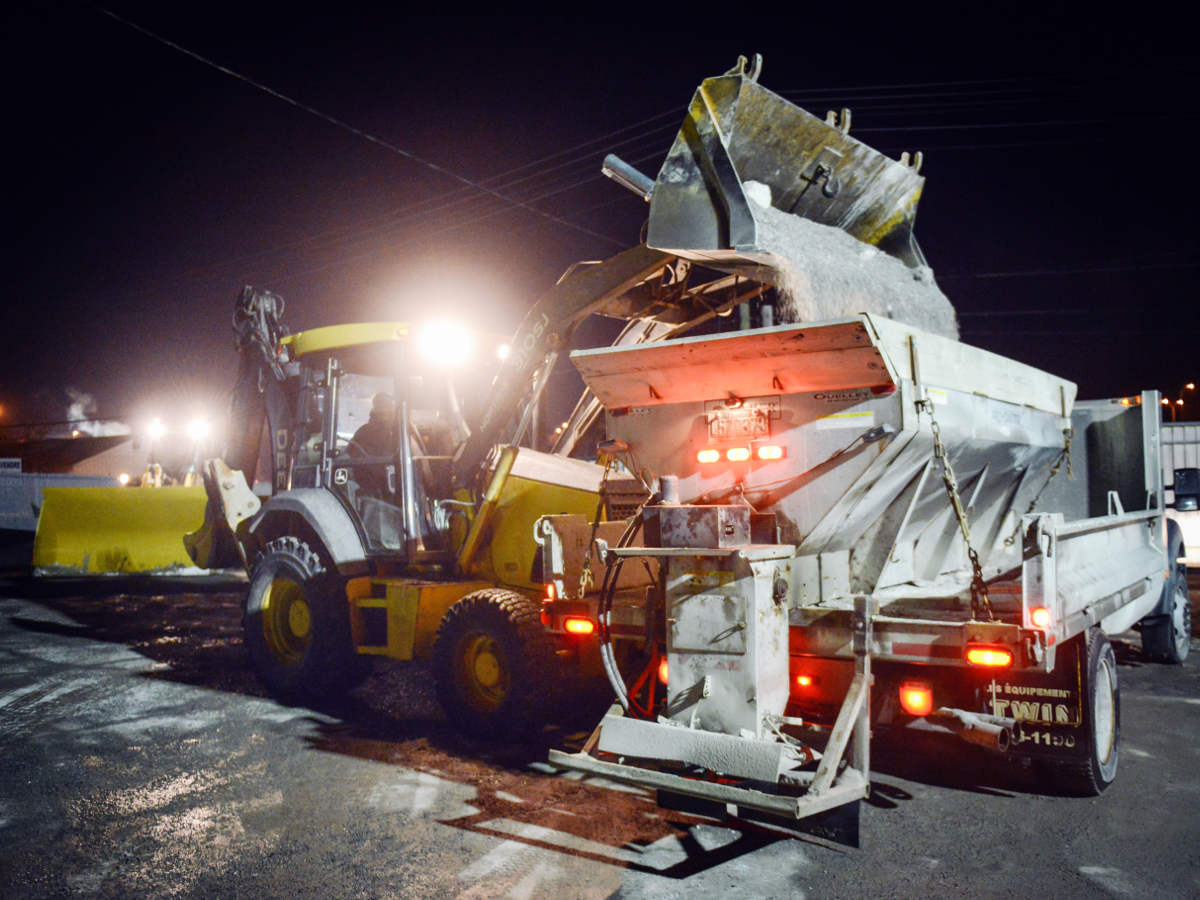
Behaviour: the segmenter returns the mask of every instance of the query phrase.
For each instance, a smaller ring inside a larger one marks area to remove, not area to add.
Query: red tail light
[[[966,649],[966,661],[973,665],[984,667],[1008,667],[1013,664],[1014,658],[1012,651],[1006,647],[986,646],[973,646]]]
[[[927,682],[913,681],[907,681],[901,685],[899,693],[900,703],[905,712],[915,717],[923,717],[932,713],[933,705],[932,687]]]
[[[582,617],[568,617],[564,619],[563,626],[568,633],[576,635],[589,635],[595,632],[595,624],[592,620]]]

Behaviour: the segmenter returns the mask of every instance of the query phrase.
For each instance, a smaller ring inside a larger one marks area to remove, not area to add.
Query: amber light
[[[661,683],[668,684],[669,678],[669,671],[668,660],[665,658],[659,663],[657,675]]]
[[[726,454],[727,458],[731,461],[738,462],[748,460],[751,455],[750,449],[746,447],[735,447],[728,450]]]
[[[766,460],[778,460],[786,457],[786,448],[781,446],[770,445],[766,446],[761,446],[757,448],[756,454],[759,459]]]
[[[551,602],[556,599],[556,589],[554,583],[550,583],[545,586],[545,596],[543,599],[543,603]]]
[[[899,695],[901,705],[905,712],[915,717],[923,717],[929,715],[933,708],[933,699],[932,688],[927,682],[909,681],[901,685]]]
[[[713,463],[720,460],[720,452],[714,449],[708,449],[697,452],[697,458],[700,463]]]
[[[978,646],[969,648],[966,652],[966,659],[968,663],[979,666],[990,667],[1004,667],[1011,666],[1013,662],[1013,653],[1005,648]]]
[[[1046,628],[1050,626],[1051,622],[1051,615],[1049,609],[1042,607],[1036,607],[1031,609],[1029,614],[1031,623],[1036,627],[1041,628]]]
[[[591,635],[595,630],[595,624],[591,619],[580,617],[567,617],[563,623],[563,627],[568,633],[578,635]]]

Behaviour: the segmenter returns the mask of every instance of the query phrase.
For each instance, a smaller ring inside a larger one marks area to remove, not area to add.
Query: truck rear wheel
[[[1177,561],[1185,552],[1182,533],[1175,521],[1167,520],[1167,549],[1171,575],[1164,588],[1164,602],[1151,622],[1143,625],[1141,631],[1143,650],[1145,654],[1158,661],[1170,664],[1181,664],[1186,660],[1190,648],[1192,612],[1187,583],[1186,565]]]
[[[251,574],[244,624],[244,639],[253,669],[267,687],[288,699],[312,700],[344,692],[362,683],[371,672],[371,658],[356,654],[351,637],[349,613],[341,577],[327,573],[316,553],[304,542],[290,537],[269,542]]]
[[[1096,796],[1109,787],[1115,779],[1119,754],[1120,732],[1120,702],[1115,654],[1108,638],[1097,628],[1093,627],[1087,632],[1081,654],[1081,662],[1084,666],[1081,703],[1081,731],[1086,742],[1087,756],[1081,760],[1055,762],[1054,775],[1059,787],[1069,793],[1082,796]]]
[[[438,696],[451,723],[463,733],[478,739],[523,740],[539,732],[556,710],[558,693],[558,661],[553,638],[542,629],[539,606],[520,593],[498,589],[487,589],[464,597],[447,612],[439,628],[433,651],[433,668]]]

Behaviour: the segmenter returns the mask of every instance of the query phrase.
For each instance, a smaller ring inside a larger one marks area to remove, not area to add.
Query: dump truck
[[[1168,488],[1160,465],[1160,398],[1153,390],[1131,398],[1080,402],[1073,383],[893,317],[863,296],[859,313],[738,332],[675,338],[652,344],[575,351],[570,358],[606,415],[606,445],[653,497],[623,528],[566,515],[545,517],[537,524],[548,587],[543,611],[553,630],[576,618],[595,621],[603,664],[617,699],[580,752],[551,751],[552,764],[656,791],[666,808],[792,825],[856,807],[870,789],[870,738],[874,729],[933,728],[1044,769],[1065,792],[1095,796],[1116,777],[1120,738],[1118,670],[1110,635],[1138,626],[1148,656],[1181,663],[1189,651],[1190,615],[1181,534],[1167,518],[1164,490],[1174,489],[1176,508],[1195,508],[1196,470],[1178,470]],[[782,215],[803,216],[874,246],[922,279],[926,264],[910,229],[922,184],[911,159],[887,160],[852,139],[833,113],[822,122],[768,91],[744,65],[699,87],[682,131],[656,180],[627,171],[622,180],[650,202],[650,246],[781,284],[805,239],[779,240]]]

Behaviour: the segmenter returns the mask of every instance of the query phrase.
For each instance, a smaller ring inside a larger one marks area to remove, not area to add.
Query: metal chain
[[[964,539],[973,574],[970,586],[972,617],[977,619],[981,610],[986,613],[989,621],[995,621],[995,615],[989,596],[978,555],[971,543],[968,520],[961,500],[956,477],[949,460],[947,450],[941,438],[939,425],[934,415],[932,400],[927,399],[916,402],[918,416],[922,410],[929,414],[934,445],[934,456],[941,462],[943,480]]]
[[[604,489],[610,474],[617,461],[615,455],[608,455],[599,490],[599,501],[595,515],[591,533],[583,561],[579,584],[578,600],[584,598],[588,590],[595,584],[590,565],[592,555],[604,505]]]
[[[1072,440],[1074,431],[1073,427],[1063,428],[1064,442],[1064,449],[1050,471],[1050,475],[1031,501],[1024,515],[1028,515],[1033,512],[1042,494],[1056,476],[1065,460],[1067,467],[1067,476],[1069,480],[1073,480],[1071,453]],[[1014,530],[1005,541],[1004,545],[1007,549],[1014,544],[1020,534],[1022,517],[1018,517]]]

